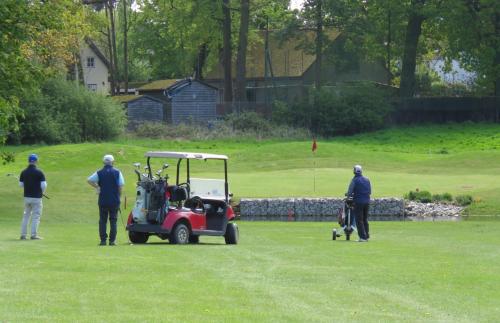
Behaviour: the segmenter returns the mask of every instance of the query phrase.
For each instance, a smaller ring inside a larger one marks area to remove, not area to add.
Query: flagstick
[[[313,152],[313,183],[314,193],[315,191],[316,182],[315,175],[315,155]]]

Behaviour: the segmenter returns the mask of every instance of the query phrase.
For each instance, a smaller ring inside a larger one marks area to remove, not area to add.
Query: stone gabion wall
[[[256,221],[260,220],[271,221],[285,221],[289,220],[298,221],[336,221],[339,211],[343,205],[343,200],[339,198],[286,198],[264,199],[251,199],[243,198],[240,202],[240,216],[242,220],[249,220]],[[403,217],[405,209],[404,200],[395,198],[381,198],[372,200],[370,207],[370,215],[372,218],[376,217],[381,219],[386,218]]]

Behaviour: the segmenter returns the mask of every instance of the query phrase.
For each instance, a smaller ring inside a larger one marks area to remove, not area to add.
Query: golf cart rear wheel
[[[143,244],[141,243],[146,243],[149,237],[148,233],[130,231],[129,234],[129,238],[132,243]]]
[[[236,223],[231,223],[228,223],[226,228],[225,239],[226,244],[237,244],[239,239],[239,230]]]
[[[189,243],[190,230],[189,229],[186,225],[181,223],[176,226],[171,237],[170,242],[170,243],[175,244],[185,244]]]
[[[350,233],[346,233],[346,240],[350,240]]]

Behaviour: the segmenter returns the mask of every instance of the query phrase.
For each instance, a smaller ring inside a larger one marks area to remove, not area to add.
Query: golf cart
[[[140,163],[134,163],[136,173],[138,177],[136,203],[128,218],[127,225],[130,241],[134,243],[146,243],[150,235],[155,235],[174,244],[199,243],[199,236],[224,236],[226,244],[237,244],[239,237],[238,227],[234,221],[235,215],[229,203],[230,194],[228,186],[227,165],[228,156],[201,153],[150,151],[145,154],[147,164],[144,168],[144,173],[140,173]],[[190,165],[194,160],[198,161],[219,160],[224,162],[224,179],[204,179],[191,177]],[[165,163],[154,175],[151,166],[151,158],[177,159],[176,182],[171,186],[168,175],[162,176],[163,171],[170,166]],[[186,181],[180,182],[180,169],[185,163]]]
[[[350,240],[351,235],[356,229],[354,216],[353,212],[354,204],[353,199],[350,195],[344,199],[344,205],[339,209],[338,218],[338,222],[341,228],[337,229],[333,229],[332,234],[332,239],[335,240],[342,235],[342,231],[345,235],[347,240]]]

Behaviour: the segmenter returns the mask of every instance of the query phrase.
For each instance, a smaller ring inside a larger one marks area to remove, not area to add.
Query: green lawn
[[[173,246],[154,238],[149,245],[127,245],[124,233],[120,229],[117,247],[97,247],[97,224],[42,224],[43,241],[18,241],[18,221],[4,220],[0,228],[2,264],[0,268],[0,322],[42,321],[49,322],[174,321],[282,322],[329,321],[446,321],[451,322],[496,321],[499,315],[500,283],[499,222],[424,223],[372,222],[372,241],[366,244],[331,240],[332,223],[270,223],[240,222],[241,242],[235,246],[223,245],[223,238],[201,238],[201,245]]]
[[[498,305],[500,280],[499,221],[465,221],[458,223],[426,223],[380,222],[372,224],[372,241],[366,244],[331,240],[332,223],[263,223],[239,222],[242,243],[236,246],[225,246],[222,238],[202,238],[200,245],[172,246],[152,237],[152,244],[127,246],[125,232],[120,228],[117,248],[98,247],[96,194],[86,183],[86,178],[101,165],[100,160],[105,153],[113,153],[127,180],[125,192],[128,198],[128,213],[135,194],[132,162],[144,162],[143,153],[148,150],[202,151],[228,154],[230,187],[236,198],[276,196],[342,196],[352,175],[351,166],[361,162],[372,182],[375,196],[401,196],[412,188],[427,189],[433,193],[472,194],[478,201],[468,210],[471,215],[500,215],[500,126],[465,124],[389,130],[358,136],[319,140],[317,154],[312,157],[311,142],[283,141],[214,141],[198,142],[122,139],[107,143],[91,143],[71,145],[3,147],[16,153],[16,163],[0,166],[0,322],[41,321],[132,321],[334,321],[341,319],[364,321],[496,321],[500,313]],[[49,184],[40,231],[44,241],[18,241],[22,209],[21,189],[8,173],[20,174],[29,152],[37,152]],[[194,165],[192,175],[221,176],[221,165],[200,162]],[[171,165],[169,175],[175,174],[175,165]]]

